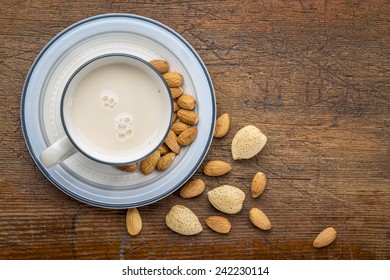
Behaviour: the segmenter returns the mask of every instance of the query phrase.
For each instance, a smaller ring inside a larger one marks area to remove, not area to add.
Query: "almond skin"
[[[189,110],[192,110],[195,106],[196,102],[193,96],[187,94],[183,94],[177,99],[177,103],[179,107],[185,109]]]
[[[199,118],[198,116],[195,112],[184,109],[179,109],[177,112],[177,116],[181,122],[191,125],[194,125],[198,123]]]
[[[194,235],[200,233],[203,229],[201,224],[197,216],[188,208],[184,206],[180,205],[174,205],[170,210],[165,219],[166,225],[172,230],[180,234],[185,235]]]
[[[268,218],[265,214],[264,212],[257,208],[252,208],[249,213],[249,217],[252,223],[257,227],[263,230],[270,230],[272,227],[270,222]]]
[[[207,195],[210,203],[217,209],[222,212],[229,214],[234,214],[238,213],[242,209],[245,198],[245,193],[239,189],[233,186],[227,185],[222,185],[208,192]]]
[[[179,87],[181,86],[183,82],[183,78],[181,74],[176,72],[166,72],[168,73],[164,73],[163,76],[167,83],[170,88]]]
[[[126,219],[126,224],[127,230],[130,235],[137,235],[141,232],[142,228],[142,220],[139,211],[135,208],[131,209],[129,209],[127,210]]]
[[[170,150],[176,154],[179,154],[180,152],[180,146],[177,141],[177,137],[175,133],[171,130],[170,130],[167,137],[164,142]]]
[[[329,228],[324,229],[316,238],[313,243],[313,246],[316,248],[320,248],[325,247],[329,245],[336,239],[337,235],[337,234],[336,230],[332,227],[327,227]]]
[[[214,160],[206,163],[203,170],[206,175],[211,176],[220,176],[225,174],[229,172],[232,168],[229,164],[223,161],[218,160]]]
[[[175,111],[172,116],[171,124],[175,123],[177,119],[177,114]]]
[[[196,140],[197,133],[198,131],[196,127],[190,127],[185,130],[178,136],[177,141],[179,145],[183,146],[187,146],[194,142],[195,138]]]
[[[230,126],[230,117],[228,113],[226,113],[222,115],[217,119],[216,124],[214,135],[214,137],[219,138],[221,138],[225,136],[229,130]]]
[[[183,131],[190,127],[189,125],[181,122],[176,122],[172,124],[171,129],[176,135],[180,135]]]
[[[260,196],[263,192],[266,186],[266,182],[267,182],[265,174],[261,172],[257,172],[253,178],[251,186],[251,193],[253,198],[256,198]]]
[[[172,151],[167,147],[165,143],[164,143],[157,149],[160,151],[160,155],[163,156]]]
[[[209,216],[209,217],[205,219],[205,221],[208,227],[209,227],[216,232],[223,234],[225,234],[229,233],[231,228],[231,224],[227,218],[220,216]]]
[[[171,86],[170,90],[172,98],[173,99],[175,99],[179,97],[183,94],[183,89],[180,87],[174,87],[172,88]]]
[[[129,172],[133,172],[137,169],[138,165],[137,163],[131,163],[131,164],[119,166],[115,166],[119,169],[123,171]]]
[[[142,159],[140,169],[143,174],[146,175],[150,174],[155,169],[160,158],[160,152],[161,151],[157,150],[154,152],[149,156],[143,160]]]
[[[172,152],[170,152],[160,158],[157,164],[157,169],[160,171],[167,169],[172,163],[174,160],[176,156],[176,154]]]
[[[176,112],[180,109],[180,108],[177,102],[175,102],[177,101],[173,102],[173,111]]]
[[[188,182],[181,188],[180,192],[180,196],[183,198],[192,198],[198,196],[204,192],[205,188],[205,184],[203,180],[199,179],[195,179]]]
[[[152,66],[156,68],[156,70],[162,74],[167,73],[169,70],[169,66],[167,62],[163,60],[151,60],[153,61],[149,61],[149,62]]]

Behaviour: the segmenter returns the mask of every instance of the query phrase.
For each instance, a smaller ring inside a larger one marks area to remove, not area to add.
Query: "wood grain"
[[[390,259],[390,8],[387,0],[364,1],[183,1],[85,1],[2,1],[0,5],[0,128],[0,259]],[[219,178],[207,177],[199,170],[194,177],[206,180],[206,191],[226,182],[241,188],[247,195],[243,210],[239,214],[227,217],[233,225],[228,235],[220,235],[207,228],[203,219],[210,215],[220,214],[208,202],[205,194],[186,201],[176,194],[154,204],[139,209],[144,222],[142,233],[137,236],[127,235],[125,223],[126,210],[105,210],[82,204],[66,196],[47,181],[34,164],[26,148],[21,131],[19,113],[22,88],[28,69],[41,48],[57,33],[71,24],[89,16],[111,12],[133,13],[153,18],[175,29],[197,50],[208,68],[216,90],[218,115],[227,112],[231,115],[231,131],[223,138],[214,140],[207,158],[224,160],[234,166],[231,172]],[[247,123],[261,127],[268,137],[268,143],[259,155],[249,160],[233,162],[230,153],[230,143],[235,133]],[[174,204],[184,204],[198,215],[204,226],[203,233],[192,237],[184,237],[170,231],[164,224],[164,216]],[[266,213],[274,227],[268,233],[253,227],[248,218],[248,210],[257,206]],[[312,243],[317,234],[330,225],[339,232],[336,241],[327,248],[314,249]],[[267,190],[257,200],[250,197],[250,185],[253,175],[260,170],[268,176]]]

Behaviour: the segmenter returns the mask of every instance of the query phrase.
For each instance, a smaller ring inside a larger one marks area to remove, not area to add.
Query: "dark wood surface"
[[[86,1],[0,1],[0,7],[0,217],[0,259],[390,259],[390,10],[388,1],[375,0],[371,1],[194,1]],[[199,52],[211,75],[217,96],[218,114],[231,113],[232,128],[225,138],[214,140],[206,160],[219,159],[232,163],[233,171],[219,178],[207,177],[199,170],[194,177],[204,179],[208,190],[225,183],[237,186],[248,194],[243,209],[238,215],[228,216],[233,226],[229,235],[214,234],[203,222],[208,215],[219,214],[208,202],[205,194],[192,200],[181,199],[176,193],[154,204],[139,209],[144,221],[142,233],[134,237],[127,234],[125,224],[126,210],[105,210],[86,205],[70,198],[49,183],[34,164],[26,148],[20,126],[20,98],[25,77],[36,55],[53,36],[71,24],[89,16],[113,12],[134,13],[160,21],[179,32]],[[268,137],[268,143],[259,155],[247,161],[233,162],[230,153],[231,140],[237,131],[247,123],[262,127]],[[204,227],[202,234],[191,237],[180,236],[166,228],[164,218],[170,207],[176,204],[186,205],[198,215]],[[248,218],[250,207],[261,207],[273,224],[272,231],[264,232],[252,226]],[[330,247],[315,250],[311,244],[318,233],[327,226],[334,226],[339,236]],[[252,199],[248,193],[253,175],[259,171],[266,173],[269,180],[265,193],[259,199]]]

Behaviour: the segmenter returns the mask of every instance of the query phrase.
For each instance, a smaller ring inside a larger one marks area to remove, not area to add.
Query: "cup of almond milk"
[[[170,128],[173,109],[171,94],[168,86],[161,74],[147,62],[140,58],[128,54],[112,53],[96,57],[83,64],[71,77],[67,83],[62,94],[60,110],[61,119],[66,135],[50,146],[41,153],[40,159],[44,166],[49,168],[63,161],[78,152],[95,161],[110,165],[123,165],[139,161],[145,158],[158,148],[164,141]]]

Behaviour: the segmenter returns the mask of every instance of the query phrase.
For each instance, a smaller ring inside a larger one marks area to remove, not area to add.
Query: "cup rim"
[[[172,118],[174,110],[173,107],[173,102],[171,93],[170,88],[161,73],[151,64],[145,60],[137,56],[132,55],[125,53],[108,53],[101,55],[97,56],[85,62],[74,71],[66,83],[64,89],[62,93],[60,105],[60,112],[61,122],[67,137],[77,150],[78,151],[90,159],[100,163],[105,164],[116,166],[124,165],[137,162],[146,158],[158,149],[164,142],[168,134],[170,129],[170,125],[168,126],[162,139],[156,147],[152,150],[142,157],[138,159],[126,162],[115,162],[105,161],[97,158],[84,151],[77,143],[72,137],[67,127],[64,114],[64,106],[65,98],[68,89],[71,83],[78,73],[87,66],[96,61],[104,58],[111,57],[123,57],[137,60],[143,63],[154,71],[160,78],[163,82],[167,90],[170,106],[170,111],[169,124],[172,123]]]

